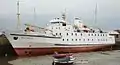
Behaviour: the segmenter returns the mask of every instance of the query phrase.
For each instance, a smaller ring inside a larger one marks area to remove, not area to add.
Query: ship
[[[68,53],[83,52],[87,52],[100,50],[104,48],[109,47],[115,44],[115,40],[114,36],[111,35],[107,32],[102,31],[100,28],[93,28],[88,26],[84,24],[83,23],[82,19],[78,18],[80,17],[75,17],[74,19],[74,23],[72,24],[67,21],[66,17],[66,13],[63,13],[61,18],[58,17],[53,19],[49,21],[49,23],[44,27],[34,26],[36,25],[25,24],[26,28],[25,29],[21,31],[11,32],[5,32],[5,34],[7,38],[11,44],[18,56],[35,56],[40,55],[53,54],[54,52],[63,53]],[[19,16],[20,14],[18,9],[18,14],[17,12],[18,18],[18,22],[20,22]],[[17,4],[19,10],[19,1]]]
[[[110,35],[110,33],[102,31],[101,29],[97,29],[91,28],[84,24],[83,23],[78,17],[74,19],[74,24],[71,24],[67,22],[66,23],[65,16],[64,14],[61,18],[55,18],[51,20],[47,26],[43,28],[38,26],[27,24],[25,24],[26,26],[25,30],[24,30],[20,32],[13,32],[6,34],[7,39],[9,40],[14,49],[18,55],[18,56],[37,55],[53,54],[55,52],[64,53],[85,52],[94,51],[103,49],[104,48],[109,47],[115,44],[115,40],[114,36]]]

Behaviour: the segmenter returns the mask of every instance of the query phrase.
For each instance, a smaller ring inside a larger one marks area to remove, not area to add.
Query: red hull
[[[82,52],[86,52],[95,51],[102,50],[104,48],[109,47],[112,45],[107,46],[109,45],[105,46],[106,45],[102,46],[98,46],[86,47],[59,47],[45,48],[14,48],[16,52],[18,55],[19,56],[35,56],[42,55],[53,54],[55,52],[61,53],[65,53],[70,52],[71,53]]]

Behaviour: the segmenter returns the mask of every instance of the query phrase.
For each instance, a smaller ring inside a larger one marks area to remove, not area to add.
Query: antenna
[[[19,6],[19,0],[17,2],[17,22],[18,20],[17,25],[17,29],[21,28],[20,27],[20,17]]]

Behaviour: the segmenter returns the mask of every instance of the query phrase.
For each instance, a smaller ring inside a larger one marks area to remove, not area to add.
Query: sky
[[[80,17],[86,25],[94,27],[97,27],[108,30],[120,29],[120,4],[120,0],[20,0],[18,1],[20,1],[20,17],[21,25],[24,25],[26,23],[34,24],[40,26],[44,26],[52,19],[56,17],[60,17],[63,11],[66,9],[67,18],[68,22],[73,23],[74,18],[76,17]],[[16,18],[17,10],[17,2],[18,0],[5,0],[0,0],[0,29],[3,28],[8,29],[12,29],[16,28],[17,24],[17,16]],[[96,17],[97,21],[95,23],[95,13],[96,3],[97,5],[97,13]],[[34,14],[34,7],[35,9],[35,13],[37,14]],[[35,20],[34,18],[35,15]]]

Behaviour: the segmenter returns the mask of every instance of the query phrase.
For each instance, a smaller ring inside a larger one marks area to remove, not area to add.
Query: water
[[[72,65],[120,65],[120,50],[116,50],[114,51],[109,51],[103,52],[99,51],[101,52],[96,52],[82,53],[76,53],[72,55],[75,57],[75,63]],[[52,55],[46,55],[44,56],[31,57],[21,58],[15,58],[17,59],[13,58],[10,59],[6,58],[1,58],[0,63],[3,63],[1,64],[0,65],[52,65],[53,58]]]

